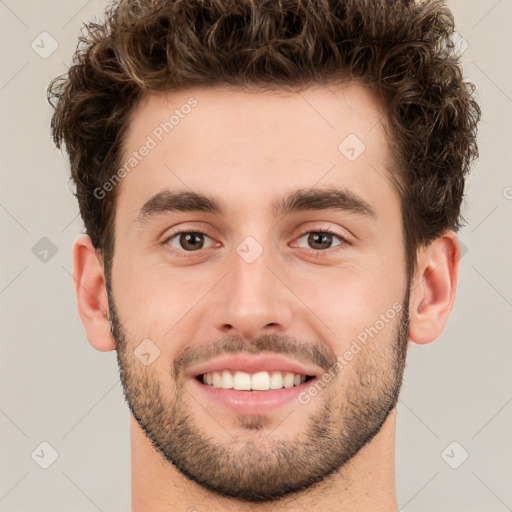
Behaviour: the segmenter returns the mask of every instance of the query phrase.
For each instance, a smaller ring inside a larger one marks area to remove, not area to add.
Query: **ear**
[[[86,332],[89,343],[99,351],[110,351],[116,348],[110,330],[111,326],[108,317],[108,298],[103,267],[89,237],[84,234],[76,240],[73,248],[74,286],[79,315]]]
[[[418,253],[418,268],[413,279],[410,300],[410,317],[409,340],[419,344],[425,344],[436,340],[442,333],[446,325],[454,303],[458,278],[460,256],[461,252],[456,234],[451,230],[446,232],[427,246],[422,247]]]

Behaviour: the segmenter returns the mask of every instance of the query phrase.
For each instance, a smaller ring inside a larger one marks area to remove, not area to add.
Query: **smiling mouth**
[[[240,371],[221,370],[200,374],[195,378],[202,384],[219,389],[233,389],[239,391],[269,391],[295,387],[300,385],[314,378],[314,376],[282,371],[261,371],[253,373],[249,373]]]

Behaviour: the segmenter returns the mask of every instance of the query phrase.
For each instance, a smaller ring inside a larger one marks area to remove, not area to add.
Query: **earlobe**
[[[75,293],[79,315],[84,326],[88,340],[93,347],[101,351],[110,351],[116,348],[110,330],[111,326],[108,315],[108,299],[104,271],[89,237],[83,234],[75,241],[73,249],[73,273]]]
[[[418,269],[411,284],[410,317],[409,340],[419,344],[429,343],[436,340],[442,333],[447,323],[454,304],[458,277],[460,254],[460,249],[456,234],[452,231],[448,231],[425,247],[421,248],[418,255]]]

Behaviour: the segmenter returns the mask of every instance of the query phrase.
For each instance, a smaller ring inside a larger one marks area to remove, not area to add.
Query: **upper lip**
[[[322,371],[315,366],[306,364],[276,355],[253,355],[244,353],[242,354],[232,355],[220,357],[197,365],[190,369],[188,373],[190,377],[196,377],[203,374],[217,371],[228,370],[233,372],[238,371],[243,371],[249,373],[255,373],[261,371],[278,371],[289,372],[311,376],[316,376],[321,375]]]

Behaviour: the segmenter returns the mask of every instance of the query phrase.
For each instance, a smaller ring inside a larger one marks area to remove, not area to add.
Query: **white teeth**
[[[222,387],[222,377],[221,373],[217,372],[213,372],[213,386],[217,388],[218,388]]]
[[[235,390],[251,390],[251,377],[248,373],[237,371],[234,375],[234,381],[233,386]],[[217,372],[214,372],[214,376],[215,374]],[[215,388],[215,383],[214,386]]]
[[[203,383],[217,388],[241,390],[253,390],[262,391],[289,388],[300,385],[306,381],[306,375],[275,371],[272,372],[262,371],[251,374],[241,371],[237,371],[233,373],[228,370],[224,370],[203,374],[202,379]]]
[[[268,390],[270,387],[270,378],[268,372],[264,371],[256,373],[252,375],[251,380],[251,388],[254,390]]]
[[[283,385],[285,388],[289,388],[293,387],[294,383],[294,374],[292,373],[286,373],[286,374],[283,379]]]
[[[283,386],[283,379],[281,373],[282,372],[272,372],[272,373],[270,377],[270,381],[269,385],[270,389],[281,389]]]
[[[222,373],[222,386],[220,386],[224,389],[229,389],[233,388],[234,384],[234,379],[230,372],[228,370],[224,370]]]

